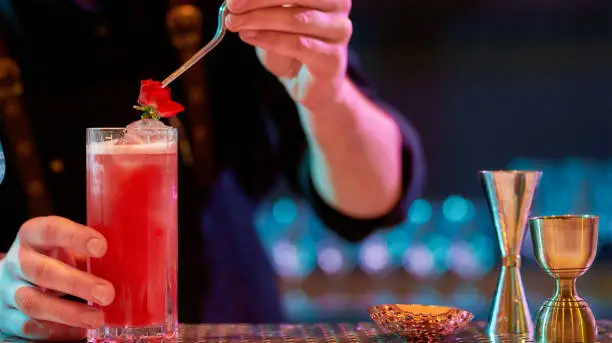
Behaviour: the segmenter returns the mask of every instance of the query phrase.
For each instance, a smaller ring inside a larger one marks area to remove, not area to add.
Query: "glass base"
[[[141,343],[156,342],[154,343],[171,342],[177,341],[178,336],[178,325],[175,325],[174,328],[162,325],[155,325],[157,326],[137,327],[105,327],[87,331],[87,341],[90,343]]]

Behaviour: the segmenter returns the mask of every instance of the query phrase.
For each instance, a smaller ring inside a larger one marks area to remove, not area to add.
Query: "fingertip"
[[[228,14],[225,19],[225,23],[224,23],[227,29],[232,32],[235,32],[234,17],[235,19],[234,15],[230,14]]]
[[[91,290],[91,295],[94,301],[98,304],[102,306],[106,306],[110,305],[113,301],[115,296],[115,290],[113,284],[107,283],[109,284],[103,284],[95,285]]]
[[[226,6],[228,11],[231,12],[235,13],[239,11],[243,6],[244,8],[244,0],[226,0]]]
[[[106,240],[95,237],[89,239],[86,245],[87,250],[92,257],[100,257],[104,256],[107,250],[107,245]]]

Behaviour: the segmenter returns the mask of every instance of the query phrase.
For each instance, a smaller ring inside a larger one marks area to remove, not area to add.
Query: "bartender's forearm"
[[[301,109],[308,118],[309,125],[307,129],[311,158],[311,173],[315,190],[328,204],[346,215],[361,219],[376,218],[389,212],[397,203],[402,193],[402,138],[400,130],[395,121],[360,92],[347,78],[339,101],[332,106],[313,113]]]

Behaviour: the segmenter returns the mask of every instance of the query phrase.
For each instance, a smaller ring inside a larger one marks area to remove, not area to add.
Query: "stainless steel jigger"
[[[500,335],[512,335],[531,336],[533,332],[533,324],[522,282],[520,271],[521,250],[524,239],[527,221],[534,195],[539,183],[542,172],[538,171],[480,171],[481,178],[498,238],[501,254],[502,266],[486,329],[487,333],[491,336]]]
[[[595,342],[597,338],[597,327],[594,315],[588,304],[579,294],[576,287],[576,280],[590,269],[595,259],[597,251],[599,217],[591,215],[563,215],[561,216],[535,217],[529,219],[529,223],[535,256],[538,263],[548,275],[555,279],[555,289],[552,297],[545,301],[540,308],[536,317],[536,328],[535,337],[537,342],[555,343],[560,342]]]

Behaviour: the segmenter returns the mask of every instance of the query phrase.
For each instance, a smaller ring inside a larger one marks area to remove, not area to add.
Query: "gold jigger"
[[[597,338],[597,328],[594,316],[587,302],[579,296],[576,286],[576,280],[590,269],[595,258],[597,250],[599,217],[591,215],[562,215],[530,218],[529,223],[535,256],[538,263],[549,275],[555,279],[555,288],[553,296],[545,301],[539,310],[536,319],[536,340],[544,342],[595,342]]]
[[[537,171],[480,171],[481,178],[493,219],[501,252],[502,266],[486,329],[487,334],[491,336],[500,335],[518,335],[529,337],[533,334],[533,324],[522,282],[520,271],[521,251],[531,204],[541,176],[543,172]]]

